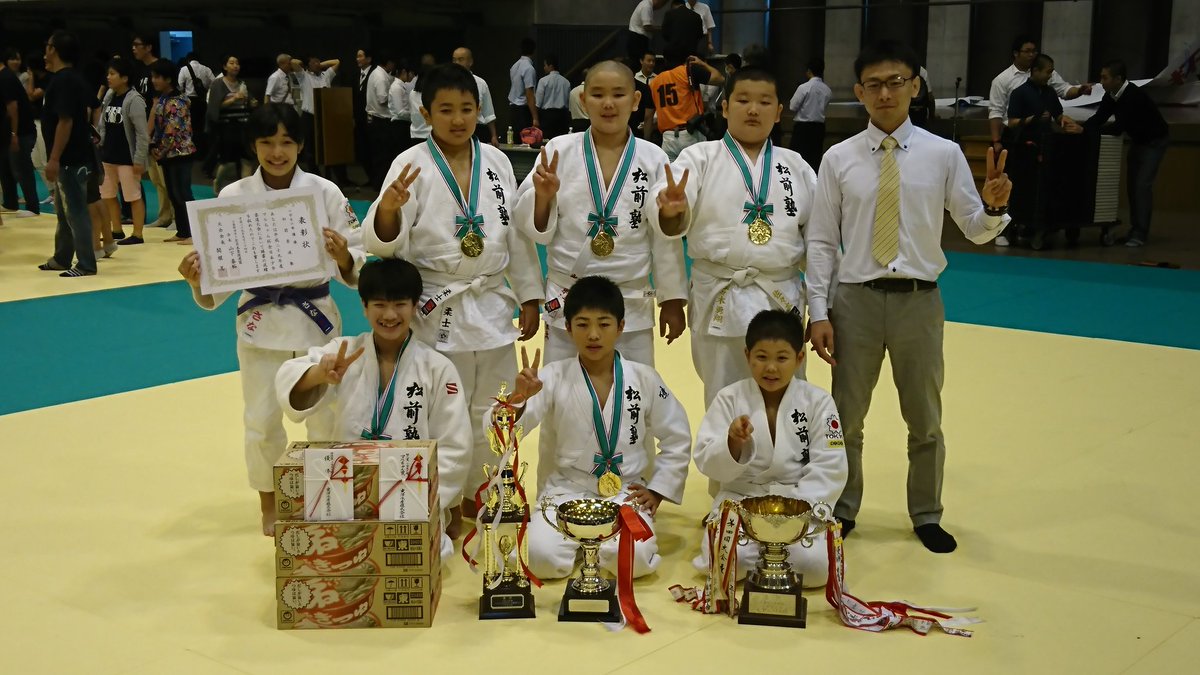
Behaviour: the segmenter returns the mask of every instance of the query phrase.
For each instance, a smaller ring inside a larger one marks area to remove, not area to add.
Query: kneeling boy
[[[758,312],[747,328],[745,353],[752,377],[720,389],[704,417],[693,448],[696,465],[701,472],[722,485],[714,501],[712,518],[718,516],[723,501],[770,494],[802,499],[812,505],[822,501],[833,507],[843,490],[847,475],[847,463],[839,416],[831,395],[813,384],[793,377],[804,358],[804,330],[800,318],[781,309]],[[825,536],[822,532],[809,549],[795,543],[789,549],[789,560],[794,570],[803,575],[806,587],[824,585],[828,569]],[[760,549],[754,542],[738,547],[739,575],[744,575],[758,560]],[[701,570],[708,570],[710,555],[706,537],[694,565]]]

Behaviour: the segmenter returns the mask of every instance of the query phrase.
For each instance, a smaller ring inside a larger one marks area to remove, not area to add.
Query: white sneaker
[[[1000,247],[1009,247],[1010,243],[1007,237],[1001,235],[997,236],[994,242],[995,246]]]
[[[108,244],[104,245],[103,250],[103,256],[106,258],[111,258],[112,256],[119,248],[118,244],[114,241]]]

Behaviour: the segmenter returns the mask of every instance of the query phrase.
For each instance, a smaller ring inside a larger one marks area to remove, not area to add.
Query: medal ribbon
[[[745,187],[752,201],[746,201],[742,208],[747,212],[743,220],[743,224],[750,224],[759,219],[771,224],[770,216],[774,214],[773,205],[765,203],[769,192],[769,181],[772,162],[772,142],[768,139],[765,143],[763,151],[763,167],[759,178],[757,191],[755,188],[751,171],[741,150],[730,135],[727,132],[723,139],[723,144],[737,165],[742,176]]]
[[[602,231],[612,237],[618,236],[615,229],[619,219],[613,215],[628,175],[635,153],[635,140],[632,133],[630,133],[612,188],[604,198],[599,163],[591,138],[593,133],[589,130],[584,134],[583,145],[584,163],[594,210],[588,214],[589,229],[588,237],[596,238]]]
[[[641,516],[632,506],[622,505],[619,512],[618,575],[617,586],[618,598],[623,617],[638,633],[648,633],[650,629],[636,604],[633,587],[634,542],[649,540],[654,534]]]
[[[623,371],[619,352],[614,352],[614,382],[613,395],[617,400],[610,401],[613,407],[610,425],[606,433],[601,405],[588,373],[581,362],[580,366],[592,401],[592,412],[594,432],[600,449],[599,453],[594,454],[594,466],[592,473],[598,478],[608,470],[620,477],[620,465],[624,457],[617,454],[618,436],[622,413],[622,407],[619,399],[623,391]]]
[[[482,238],[486,236],[482,228],[484,221],[483,214],[477,214],[482,161],[479,139],[472,137],[471,180],[468,199],[464,201],[460,188],[443,154],[431,136],[425,141],[439,172],[462,214],[455,217],[456,230],[454,236],[460,240],[470,234],[474,234]]]
[[[368,440],[393,440],[384,433],[394,408],[395,388],[401,360],[412,337],[411,329],[408,336],[404,341],[398,354],[391,378],[385,388],[382,388],[377,397],[372,416],[370,429],[362,431],[360,438]]]

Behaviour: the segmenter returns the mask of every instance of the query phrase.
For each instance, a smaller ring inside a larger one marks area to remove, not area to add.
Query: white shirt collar
[[[902,125],[890,134],[898,143],[898,147],[904,150],[908,150],[911,142],[914,128],[910,119],[906,118]],[[873,153],[881,147],[883,141],[889,134],[885,133],[873,124],[873,122],[869,122],[866,130],[868,146],[871,153]]]
[[[1118,100],[1122,96],[1126,89],[1129,84],[1129,80],[1125,80],[1121,86],[1113,97],[1114,100]]]

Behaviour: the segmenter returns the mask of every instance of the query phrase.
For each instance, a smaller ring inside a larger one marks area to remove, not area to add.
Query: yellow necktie
[[[881,161],[872,243],[872,255],[881,265],[886,266],[898,257],[900,176],[893,149],[899,144],[893,137],[887,136],[882,143],[885,151]]]

